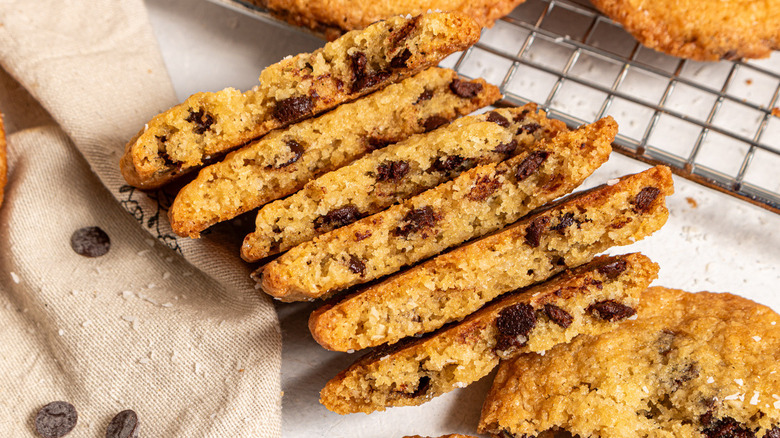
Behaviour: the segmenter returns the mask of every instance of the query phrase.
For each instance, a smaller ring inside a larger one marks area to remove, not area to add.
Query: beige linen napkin
[[[21,86],[0,75],[0,110],[5,111],[9,127],[9,184],[0,215],[0,236],[3,246],[0,297],[0,436],[35,436],[33,422],[36,411],[51,400],[67,400],[79,410],[79,424],[70,437],[102,437],[112,416],[124,409],[135,409],[142,423],[142,436],[176,437],[193,436],[280,436],[280,376],[281,340],[278,321],[270,301],[255,291],[246,267],[237,257],[237,243],[230,247],[217,233],[198,241],[175,238],[166,221],[167,196],[163,191],[147,194],[125,186],[117,167],[124,143],[152,116],[176,102],[141,0],[1,0],[0,5],[0,64]],[[113,244],[108,254],[94,260],[77,255],[70,247],[70,234],[84,226],[99,226],[108,233]],[[48,125],[49,113],[59,127]],[[193,269],[181,256],[208,275]],[[154,241],[143,227],[168,248]]]

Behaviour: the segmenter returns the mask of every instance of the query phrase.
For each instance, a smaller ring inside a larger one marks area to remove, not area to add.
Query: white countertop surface
[[[661,265],[660,277],[654,284],[696,291],[734,292],[780,310],[780,216],[676,177],[676,194],[667,201],[671,214],[665,227],[653,236],[632,246],[614,249],[613,253],[641,251]],[[330,378],[358,357],[353,355],[325,351],[312,340],[306,326],[308,314],[315,306],[308,304],[279,304],[278,309],[284,337],[282,373],[283,399],[283,436],[288,437],[399,437],[416,434],[434,436],[455,432],[475,434],[482,401],[492,376],[461,390],[457,390],[419,407],[394,408],[382,413],[339,416],[328,411],[318,403],[318,392]],[[197,91],[215,91],[229,86],[244,90],[255,86],[260,70],[285,56],[313,50],[322,45],[322,41],[308,35],[262,22],[201,0],[147,0],[152,23],[178,96],[182,100]],[[595,173],[585,184],[591,187],[617,176],[642,170],[646,165],[615,154],[610,161]]]

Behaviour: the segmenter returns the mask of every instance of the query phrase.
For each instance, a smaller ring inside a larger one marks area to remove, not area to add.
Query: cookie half
[[[231,88],[213,93],[200,93],[190,96],[186,101],[155,117],[127,145],[119,166],[128,184],[142,188],[159,187],[177,176],[220,158],[223,154],[265,134],[270,131],[314,115],[403,79],[437,63],[449,54],[466,48],[479,39],[480,27],[469,17],[456,13],[431,13],[410,18],[396,17],[372,25],[363,30],[351,32],[313,52],[288,58],[266,68],[260,75],[260,85],[244,93]]]
[[[543,352],[560,343],[566,343],[579,334],[594,334],[613,329],[616,323],[634,315],[639,294],[657,277],[658,266],[640,253],[615,257],[600,257],[590,263],[566,272],[545,283],[504,296],[458,323],[417,339],[399,343],[389,348],[380,348],[361,359],[330,381],[321,392],[321,401],[328,409],[340,414],[379,411],[391,406],[418,405],[456,388],[464,387],[488,374],[499,362],[525,352]]]
[[[479,430],[503,437],[535,436],[546,429],[562,429],[578,436],[621,437],[777,437],[780,430],[780,316],[767,307],[731,294],[698,293],[655,287],[641,294],[636,320],[626,322],[617,330],[599,335],[578,337],[569,344],[556,346],[544,355],[526,354],[502,363],[482,410]]]
[[[493,231],[515,221],[535,208],[545,204],[573,190],[608,158],[617,127],[613,119],[608,117],[573,131],[563,132],[549,140],[541,141],[505,161],[478,166],[447,182],[381,212],[325,234],[294,248],[263,267],[254,275],[265,292],[284,301],[307,300],[325,296],[339,290],[393,273],[405,266],[435,255],[448,248]]]
[[[270,133],[262,138],[228,155],[223,161],[202,169],[194,180],[179,191],[169,211],[169,217],[173,231],[182,236],[196,237],[209,226],[293,193],[313,178],[338,168],[373,150],[403,140],[416,133],[422,133],[440,123],[445,123],[496,101],[501,97],[498,88],[480,79],[471,81],[459,78],[455,72],[445,69],[431,68],[356,101],[344,104],[325,114]],[[266,231],[273,236],[271,227]]]
[[[650,48],[680,57],[703,61],[716,61],[721,59],[760,58],[768,57],[772,50],[780,49],[780,0],[751,1],[745,0],[722,1],[718,0],[652,0],[592,0],[593,4],[605,14],[620,24],[640,42]]]
[[[418,135],[370,154],[350,164],[307,183],[303,190],[285,199],[266,205],[258,212],[255,231],[245,237],[241,256],[248,261],[254,261],[289,249],[322,234],[378,212],[394,204],[455,177],[466,170],[483,164],[501,161],[527,148],[538,140],[552,138],[560,132],[568,130],[562,122],[550,119],[532,103],[523,107],[502,109],[479,115],[465,117],[424,135]]]
[[[526,217],[506,229],[438,256],[378,283],[359,290],[338,301],[327,303],[312,313],[309,320],[309,328],[315,340],[327,349],[341,351],[355,350],[398,341],[402,338],[432,331],[450,322],[460,320],[503,293],[544,280],[566,268],[580,265],[613,246],[627,245],[640,240],[661,228],[669,217],[664,198],[673,193],[672,175],[667,167],[658,166],[607,185],[569,196],[553,205]]]

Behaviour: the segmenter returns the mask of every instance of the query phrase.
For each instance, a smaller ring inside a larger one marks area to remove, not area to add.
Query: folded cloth
[[[78,424],[70,436],[102,436],[113,415],[127,408],[137,411],[144,436],[279,436],[281,423],[280,400],[281,335],[271,301],[257,294],[235,247],[228,248],[218,232],[198,241],[176,238],[166,221],[166,192],[145,193],[125,186],[117,165],[125,143],[146,120],[175,103],[175,97],[141,0],[74,0],[0,1],[0,64],[17,83],[0,73],[0,106],[9,125],[9,183],[0,215],[0,236],[6,249],[0,262],[0,333],[0,436],[36,436],[33,420],[38,409],[49,402],[62,399],[73,404],[79,412]],[[97,225],[112,239],[109,253],[97,258],[86,258],[71,250],[71,236],[78,228]],[[203,272],[193,269],[181,256]]]

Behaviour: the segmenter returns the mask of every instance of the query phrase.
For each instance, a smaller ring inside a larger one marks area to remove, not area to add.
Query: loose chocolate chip
[[[304,149],[297,141],[293,140],[286,140],[285,143],[289,147],[291,152],[293,156],[287,162],[274,166],[274,168],[278,169],[286,167],[294,163],[299,160],[302,155],[303,155]]]
[[[600,319],[611,322],[618,321],[633,316],[636,312],[633,308],[617,302],[613,300],[604,300],[590,305],[588,308],[588,312],[596,314]]]
[[[432,90],[426,89],[420,95],[415,103],[415,104],[432,99],[432,98],[434,94]]]
[[[404,68],[407,66],[406,63],[412,54],[408,47],[391,59],[390,66],[393,68]]]
[[[273,113],[273,117],[280,123],[285,125],[298,120],[311,114],[314,106],[314,102],[312,98],[307,96],[298,96],[296,97],[292,97],[278,101]]]
[[[516,140],[511,140],[510,142],[506,143],[499,144],[494,151],[500,153],[504,153],[508,154],[512,153],[516,149],[518,144]]]
[[[397,181],[403,178],[410,170],[409,164],[405,161],[390,161],[381,164],[378,166],[377,171],[376,181],[380,182],[385,181]]]
[[[367,70],[367,56],[362,52],[357,52],[351,56],[352,74],[352,83],[351,92],[356,93],[367,88],[370,88],[385,80],[390,76],[390,72],[381,72],[369,73]]]
[[[87,257],[98,257],[106,254],[110,249],[110,238],[103,230],[98,227],[85,227],[77,230],[71,235],[71,248],[78,254]]]
[[[553,304],[547,303],[544,307],[544,311],[548,318],[558,325],[563,328],[568,328],[573,321],[573,317],[567,312],[561,308]]]
[[[492,178],[488,175],[479,177],[476,181],[474,185],[466,196],[470,200],[476,202],[483,202],[502,186],[502,182],[497,178]]]
[[[124,410],[116,415],[109,424],[106,430],[105,438],[137,438],[139,433],[139,423],[137,415],[133,410]]]
[[[452,92],[458,96],[462,98],[473,98],[479,95],[483,87],[481,83],[475,82],[471,82],[463,80],[456,78],[450,83],[449,87]]]
[[[435,226],[437,222],[441,219],[440,215],[434,212],[433,208],[429,206],[427,206],[409,211],[403,218],[402,222],[406,224],[395,229],[394,233],[396,236],[405,237],[412,233],[426,230]]]
[[[545,151],[534,151],[524,158],[517,168],[515,175],[518,182],[522,181],[537,171],[540,166],[545,162],[549,155],[549,152]]]
[[[489,122],[495,123],[505,128],[510,126],[510,124],[509,120],[504,117],[500,114],[494,111],[491,111],[488,115],[486,119]]]
[[[755,433],[748,428],[731,417],[726,417],[716,421],[701,432],[708,438],[755,438]]]
[[[445,172],[449,172],[460,168],[467,160],[460,156],[454,155],[450,156],[439,157],[433,162],[432,168],[437,171]]]
[[[574,212],[569,212],[561,216],[558,224],[551,227],[550,230],[557,231],[563,234],[564,230],[570,226],[575,222],[574,217]]]
[[[212,115],[202,109],[197,110],[199,111],[193,112],[190,108],[189,115],[186,119],[186,121],[196,124],[193,130],[196,134],[202,134],[209,130],[214,123],[214,119]]]
[[[636,212],[642,213],[646,211],[657,197],[660,193],[660,189],[653,187],[644,187],[635,197],[631,202],[633,205]]]
[[[536,217],[526,228],[525,231],[525,243],[534,248],[538,247],[540,243],[540,239],[543,232],[550,219],[546,216]]]
[[[600,273],[609,279],[615,279],[623,272],[627,269],[627,262],[624,260],[618,260],[613,262],[606,264],[598,268],[598,272]]]
[[[45,438],[58,438],[66,435],[74,429],[77,423],[78,415],[74,406],[68,402],[60,401],[55,401],[44,406],[39,410],[35,418],[35,427],[39,435]]]
[[[359,274],[361,277],[365,276],[365,271],[366,267],[364,262],[360,259],[354,255],[350,255],[350,259],[348,264],[348,268],[351,272],[355,274]]]
[[[537,123],[532,122],[524,125],[519,128],[516,134],[518,135],[524,132],[530,134],[532,134],[542,127]]]
[[[349,224],[359,219],[361,215],[356,207],[348,204],[347,206],[336,209],[329,212],[325,215],[314,220],[314,227],[317,232],[329,231]]]
[[[424,132],[429,132],[449,122],[447,118],[441,116],[435,115],[430,117],[423,122]]]
[[[496,349],[500,351],[505,350],[513,346],[520,347],[527,343],[529,333],[536,326],[536,315],[533,307],[526,303],[521,303],[503,309],[496,320],[496,327],[499,333],[496,345]]]

